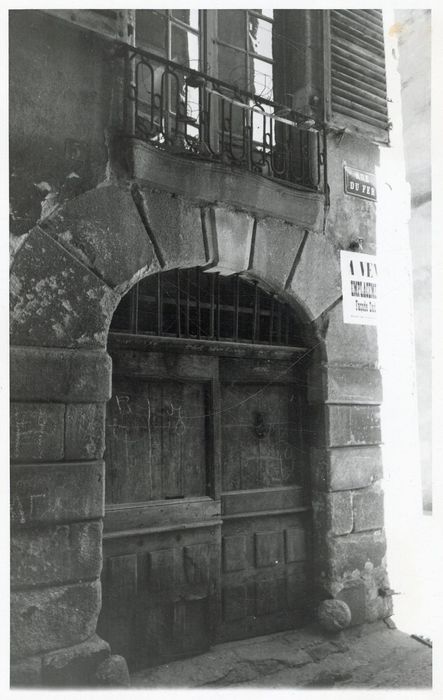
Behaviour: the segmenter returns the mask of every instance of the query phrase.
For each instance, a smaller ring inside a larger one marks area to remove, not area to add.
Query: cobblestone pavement
[[[432,648],[399,630],[390,628],[385,621],[353,627],[337,635],[327,636],[315,625],[305,628],[252,639],[218,645],[205,654],[189,659],[174,662],[133,674],[131,679],[132,687],[155,687],[222,688],[228,687],[309,688],[432,688]]]

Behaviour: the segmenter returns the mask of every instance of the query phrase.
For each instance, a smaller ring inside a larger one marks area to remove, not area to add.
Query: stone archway
[[[385,615],[390,601],[379,591],[386,585],[381,497],[377,482],[381,475],[379,426],[376,407],[380,401],[380,383],[376,363],[376,341],[371,329],[344,327],[341,320],[338,253],[322,235],[299,230],[295,225],[272,219],[256,219],[247,213],[216,205],[199,205],[168,193],[108,184],[69,202],[16,243],[11,270],[11,365],[12,547],[11,646],[15,677],[31,684],[69,683],[92,681],[95,666],[110,653],[107,644],[94,635],[100,606],[101,535],[103,503],[104,406],[110,395],[111,365],[105,349],[109,324],[120,297],[139,279],[159,269],[200,266],[231,272],[242,272],[263,281],[304,311],[306,324],[318,340],[319,357],[310,375],[308,396],[318,439],[312,447],[314,510],[316,520],[317,578],[324,595],[340,595],[350,604],[356,622]]]

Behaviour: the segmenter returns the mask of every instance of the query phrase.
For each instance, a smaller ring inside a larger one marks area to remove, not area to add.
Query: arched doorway
[[[104,530],[103,604],[98,631],[135,669],[204,651],[213,642],[271,633],[303,624],[309,615],[310,565],[310,504],[305,423],[306,385],[303,366],[306,354],[294,312],[281,299],[237,275],[225,277],[196,268],[158,273],[142,280],[123,298],[113,316],[107,349],[113,360],[113,390],[107,413],[106,448],[106,512]]]

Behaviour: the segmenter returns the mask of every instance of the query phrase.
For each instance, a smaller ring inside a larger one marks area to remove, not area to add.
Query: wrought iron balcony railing
[[[127,45],[121,48],[125,54],[125,133],[167,151],[209,161],[220,162],[314,191],[320,190],[322,185],[322,127],[314,120],[269,100],[239,89],[234,86],[151,53]]]

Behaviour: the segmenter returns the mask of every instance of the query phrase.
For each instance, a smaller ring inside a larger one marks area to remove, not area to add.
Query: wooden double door
[[[303,432],[303,382],[294,369],[294,351],[286,357],[232,357],[227,350],[219,355],[159,350],[149,352],[117,343],[109,350],[113,358],[113,394],[108,406],[106,441],[106,512],[104,530],[103,602],[98,632],[109,642],[114,653],[123,654],[133,670],[202,652],[214,642],[265,634],[298,626],[308,617],[310,516],[308,501],[306,449]]]

